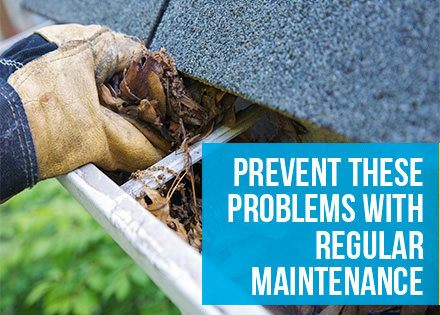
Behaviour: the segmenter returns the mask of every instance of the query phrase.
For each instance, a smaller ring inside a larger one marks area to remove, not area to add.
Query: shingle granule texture
[[[150,33],[153,28],[160,13],[161,7],[165,0],[150,0],[146,1],[132,0],[121,1],[97,0],[24,0],[24,6],[29,9],[61,23],[100,24],[108,27],[116,31],[139,37],[145,40],[149,37]]]
[[[274,1],[252,0],[238,1],[216,0],[171,0],[154,37],[151,48],[156,50],[164,46],[174,57],[179,70],[252,100],[309,120],[356,140],[376,142],[403,142],[440,141],[439,37],[439,1]]]

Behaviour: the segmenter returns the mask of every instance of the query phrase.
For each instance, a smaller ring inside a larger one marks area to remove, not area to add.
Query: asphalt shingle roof
[[[154,26],[162,13],[161,11],[167,0],[150,0],[146,1],[132,0],[117,1],[105,0],[24,0],[24,6],[29,9],[61,23],[100,24],[108,27],[116,31],[139,37],[144,39],[148,39]]]
[[[403,142],[440,141],[440,49],[439,2],[435,0],[405,1],[275,1],[253,0],[236,1],[220,0],[170,0],[159,24],[150,47],[155,50],[164,47],[174,55],[179,71],[238,94],[246,98],[314,122],[356,140],[367,141]],[[26,5],[60,22],[103,23],[114,29],[147,38],[152,26],[154,12],[159,13],[159,1],[146,1],[112,2],[102,13],[103,1],[87,1],[87,7],[92,3],[93,10],[80,6],[72,12],[72,5],[83,1],[71,1],[43,0],[29,0]]]

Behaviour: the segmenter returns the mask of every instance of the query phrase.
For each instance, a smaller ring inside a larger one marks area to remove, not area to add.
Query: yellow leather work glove
[[[59,48],[28,63],[9,77],[8,82],[16,91],[21,98],[27,116],[35,147],[38,163],[39,178],[43,179],[66,173],[78,167],[91,162],[107,170],[119,170],[132,171],[145,168],[162,158],[163,152],[157,149],[132,125],[117,114],[100,105],[96,86],[128,66],[131,60],[139,58],[143,48],[141,44],[122,34],[113,32],[107,28],[95,25],[90,26],[72,25],[56,25],[44,28],[36,32],[48,41],[56,44]]]

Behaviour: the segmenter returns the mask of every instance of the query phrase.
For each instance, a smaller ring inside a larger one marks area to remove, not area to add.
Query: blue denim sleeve
[[[37,160],[32,137],[25,112],[21,100],[15,91],[4,79],[0,78],[0,201],[15,194],[27,187],[34,185],[38,179],[38,173]]]
[[[38,180],[38,169],[36,153],[31,132],[23,105],[19,96],[16,92],[7,82],[8,77],[14,72],[24,66],[29,62],[57,48],[55,44],[48,42],[39,35],[34,34],[18,42],[0,56],[0,202],[5,199],[12,196],[27,187],[33,186]]]

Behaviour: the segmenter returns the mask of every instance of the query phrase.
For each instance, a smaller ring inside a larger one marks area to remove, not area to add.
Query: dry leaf
[[[145,82],[146,77],[142,80],[139,66],[136,61],[133,60],[128,69],[124,74],[124,77],[119,86],[120,90],[120,94],[122,98],[129,100],[137,101],[141,99],[146,97],[147,92]],[[143,86],[144,92],[142,89]],[[141,95],[146,94],[143,96]]]
[[[200,251],[202,247],[202,227],[201,227],[199,222],[195,225],[191,223],[191,225],[190,223],[191,228],[188,232],[188,236],[189,244]]]
[[[151,102],[146,99],[142,99],[139,105],[139,116],[138,118],[146,122],[152,123],[154,124],[159,116],[159,113],[156,111],[155,106],[151,105],[157,103],[157,101],[153,101]]]
[[[165,119],[166,111],[166,99],[165,95],[160,79],[157,74],[153,72],[149,72],[147,76],[148,95],[150,99],[150,100],[154,100],[157,101],[157,109],[159,114],[162,119]]]
[[[145,208],[158,218],[160,221],[165,222],[169,216],[170,209],[169,200],[161,195],[157,190],[145,187],[141,194],[144,198],[138,198],[138,202]]]
[[[174,230],[184,241],[188,242],[188,236],[184,227],[178,220],[170,216],[170,204],[169,199],[161,195],[159,191],[151,188],[145,187],[141,194],[142,198],[137,198],[137,201],[145,208],[158,218],[161,222],[165,224]]]
[[[180,236],[184,241],[188,242],[188,235],[183,225],[177,219],[169,217],[166,222],[163,222],[166,224],[172,229],[176,232],[176,234]]]
[[[121,95],[125,98],[132,100],[140,100],[146,98],[149,93],[154,93],[152,99],[159,98],[158,100],[165,106],[165,95],[158,76],[162,72],[159,64],[153,57],[149,56],[141,65],[133,60],[126,72],[122,81],[120,84]]]
[[[111,86],[108,86],[104,84],[101,84],[98,86],[99,90],[99,94],[103,103],[109,106],[115,110],[119,110],[122,106],[124,102],[125,101],[118,97],[117,98]]]

